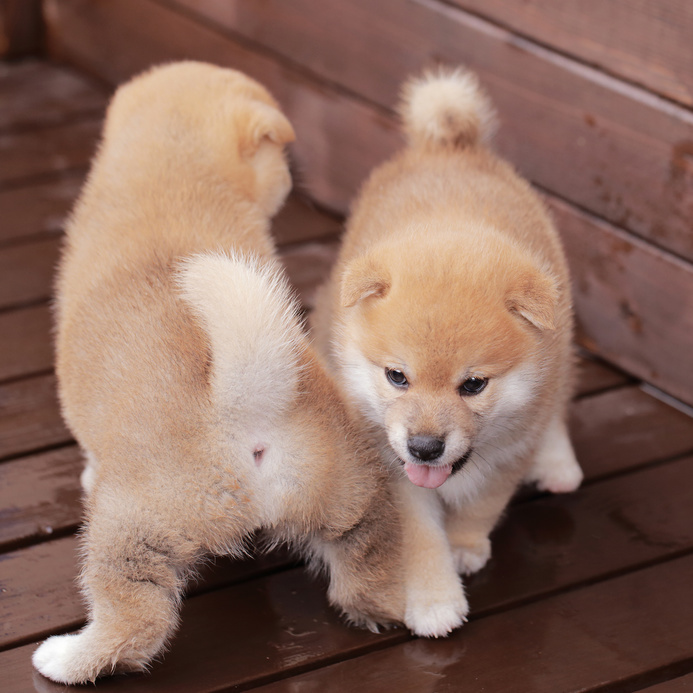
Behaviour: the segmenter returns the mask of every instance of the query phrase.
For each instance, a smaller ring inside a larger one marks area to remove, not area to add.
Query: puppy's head
[[[156,67],[120,87],[109,106],[102,148],[117,156],[119,152],[126,152],[130,161],[137,150],[145,153],[144,161],[158,161],[160,167],[176,165],[172,158],[178,156],[181,173],[192,171],[204,181],[205,171],[213,170],[258,205],[269,217],[279,209],[290,189],[291,181],[283,146],[295,139],[293,128],[267,90],[257,82],[237,71],[192,61],[184,61]]]
[[[517,426],[537,395],[542,378],[539,364],[542,346],[554,329],[558,290],[555,279],[539,269],[531,259],[498,236],[488,232],[473,248],[464,247],[454,235],[434,242],[419,239],[379,245],[344,268],[340,292],[344,318],[336,345],[348,390],[365,414],[385,429],[391,447],[403,463],[410,480],[417,485],[436,488],[486,444],[512,435],[513,426]]]

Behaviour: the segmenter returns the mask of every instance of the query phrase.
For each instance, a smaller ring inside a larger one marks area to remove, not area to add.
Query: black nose
[[[424,461],[428,461],[436,459],[440,457],[445,449],[445,441],[431,436],[418,435],[411,437],[408,441],[408,451],[415,457]]]

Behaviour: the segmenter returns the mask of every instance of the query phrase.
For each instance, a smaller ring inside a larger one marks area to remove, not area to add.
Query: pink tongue
[[[452,469],[452,465],[436,467],[425,465],[406,462],[404,468],[406,473],[411,482],[418,486],[432,489],[441,486],[447,479],[451,473]]]

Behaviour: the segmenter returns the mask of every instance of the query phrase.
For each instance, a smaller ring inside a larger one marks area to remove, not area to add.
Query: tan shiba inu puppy
[[[540,488],[556,492],[573,491],[583,478],[567,435],[565,422],[572,381],[572,319],[568,271],[557,233],[540,200],[525,181],[485,147],[495,117],[473,74],[457,70],[430,73],[405,85],[401,112],[409,146],[373,172],[355,202],[338,261],[313,318],[317,338],[349,399],[380,432],[384,453],[402,473],[399,484],[408,524],[406,558],[414,572],[422,562],[432,566],[426,579],[408,579],[408,592],[440,596],[440,603],[452,603],[459,588],[452,574],[477,572],[490,558],[489,535],[518,485],[524,480],[536,481]]]
[[[329,600],[352,621],[367,626],[404,620],[399,519],[378,454],[349,421],[334,388],[314,358],[297,315],[297,306],[276,261],[268,223],[285,199],[291,184],[282,146],[295,138],[292,128],[264,87],[237,72],[188,61],[155,69],[119,89],[109,108],[103,141],[69,226],[57,284],[57,370],[63,414],[89,461],[82,478],[88,500],[82,581],[89,608],[89,623],[80,633],[49,638],[33,655],[34,666],[47,677],[64,684],[91,681],[101,674],[144,669],[165,646],[176,626],[182,591],[191,572],[204,555],[239,552],[250,532],[265,527],[275,540],[296,542],[309,558],[329,569]]]

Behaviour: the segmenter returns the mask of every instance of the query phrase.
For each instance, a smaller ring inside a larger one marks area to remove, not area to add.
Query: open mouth
[[[458,472],[464,465],[470,457],[472,451],[470,448],[464,455],[452,464],[446,465],[429,465],[421,463],[404,462],[404,468],[405,472],[412,483],[420,487],[433,489],[439,487],[452,475]]]

